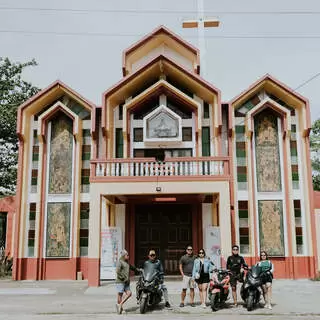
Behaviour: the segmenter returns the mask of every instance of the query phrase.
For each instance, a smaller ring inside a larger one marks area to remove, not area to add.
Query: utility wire
[[[50,31],[14,30],[0,30],[0,33],[26,34],[30,34],[47,35],[47,34],[61,36],[87,36],[110,37],[142,37],[146,34],[137,34],[115,33],[111,33],[89,32],[68,32]],[[283,39],[292,40],[299,39],[303,40],[310,39],[320,39],[320,35],[298,35],[294,36],[280,35],[269,35],[271,36],[263,35],[238,35],[222,36],[218,36],[208,35],[205,39],[227,39],[231,40],[236,39],[274,39],[285,40]],[[198,38],[198,35],[189,35],[184,38]],[[160,37],[158,35],[150,36],[154,38]]]
[[[61,8],[30,7],[19,7],[1,6],[0,10],[7,11],[39,11],[58,12],[81,13],[124,13],[147,14],[197,14],[197,10],[187,10],[153,9],[146,9],[142,10],[136,9],[83,9]],[[320,11],[306,10],[289,10],[285,11],[205,11],[206,15],[210,14],[215,15],[320,15]]]

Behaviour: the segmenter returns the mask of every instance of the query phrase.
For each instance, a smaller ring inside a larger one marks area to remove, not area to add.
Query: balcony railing
[[[97,160],[91,160],[91,175],[95,178],[103,177],[107,178],[126,177],[175,177],[198,176],[230,176],[229,167],[230,157],[205,157],[193,158],[170,158],[162,162],[157,161],[153,158],[141,158],[119,159]]]

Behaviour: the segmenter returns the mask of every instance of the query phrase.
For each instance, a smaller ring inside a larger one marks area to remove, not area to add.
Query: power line
[[[302,87],[303,86],[307,84],[319,76],[320,76],[320,72],[319,72],[304,82],[294,89],[295,91]]]
[[[159,10],[153,9],[146,9],[142,10],[134,9],[83,9],[61,8],[56,8],[34,7],[17,7],[1,6],[0,10],[9,11],[39,11],[58,12],[81,13],[124,13],[147,14],[195,14],[198,12],[195,10],[177,10],[163,9]],[[222,15],[320,15],[320,11],[302,10],[288,10],[286,11],[206,11],[205,14]]]
[[[84,36],[107,37],[142,37],[146,35],[144,34],[109,33],[91,32],[69,32],[47,31],[23,30],[0,30],[0,33],[25,34],[49,35],[66,36]],[[273,39],[278,40],[293,40],[297,39],[304,40],[309,40],[307,39],[313,40],[320,39],[320,35],[298,35],[294,36],[280,35],[269,35],[271,36],[263,35],[229,35],[224,36],[214,35],[208,35],[205,39],[224,39],[228,40],[239,39],[252,39],[252,40],[256,39],[273,40]],[[189,35],[184,38],[198,38],[197,35]],[[158,35],[154,35],[153,38],[159,37]]]

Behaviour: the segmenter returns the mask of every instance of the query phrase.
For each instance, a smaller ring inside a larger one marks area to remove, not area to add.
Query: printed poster
[[[108,280],[110,279],[114,281],[115,277],[116,264],[118,260],[120,251],[122,250],[122,233],[120,227],[108,227],[102,229],[101,234],[101,248],[100,271],[100,280]]]
[[[219,269],[221,266],[221,246],[220,231],[220,227],[212,226],[208,226],[206,229],[206,253],[209,258],[210,256],[210,260],[214,263],[215,267]]]

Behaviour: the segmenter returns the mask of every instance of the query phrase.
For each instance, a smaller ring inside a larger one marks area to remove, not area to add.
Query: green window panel
[[[209,104],[206,102],[204,102],[203,105],[203,118],[207,119],[208,118],[210,117]]]
[[[89,152],[84,152],[86,153],[82,153],[82,160],[90,160],[91,158],[91,153]]]
[[[31,221],[35,220],[36,216],[36,212],[34,211],[30,211],[29,214],[29,220]]]
[[[246,156],[246,150],[244,149],[236,149],[236,157],[239,158],[245,158]]]
[[[295,172],[292,172],[292,180],[295,181],[299,181],[299,173]]]
[[[296,236],[296,244],[298,245],[302,245],[303,243],[303,236]]]
[[[239,218],[248,218],[248,210],[240,210],[239,208]]]
[[[80,215],[80,219],[89,219],[89,210],[81,210]]]
[[[255,105],[252,103],[251,98],[250,100],[244,103],[240,108],[246,108],[247,110],[248,111],[252,109]]]
[[[90,179],[89,177],[83,176],[85,177],[81,177],[81,184],[86,185],[90,184],[89,178]]]
[[[240,182],[247,182],[247,174],[237,174],[237,181]]]
[[[32,161],[38,161],[39,159],[39,153],[33,153],[32,156]]]
[[[32,177],[31,180],[31,185],[34,185],[32,186],[37,185],[37,179],[39,178],[35,177]]]
[[[295,208],[294,211],[295,217],[301,217],[301,209],[299,209]]]
[[[116,158],[123,158],[123,133],[122,128],[116,128]]]
[[[80,247],[88,247],[88,238],[86,237],[84,238],[80,238]]]
[[[290,151],[291,157],[296,157],[297,155],[297,149],[295,148],[291,148]]]
[[[293,124],[291,126],[291,132],[296,132],[296,126],[297,125]]]
[[[240,246],[243,245],[249,245],[249,236],[240,236]]]
[[[245,126],[241,125],[243,126],[237,125],[236,124],[235,129],[236,134],[244,134],[245,132]]]
[[[83,137],[90,137],[91,136],[90,129],[83,129]]]
[[[208,127],[202,127],[202,156],[210,156],[210,128]]]

